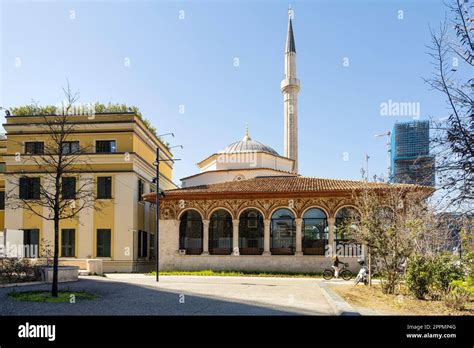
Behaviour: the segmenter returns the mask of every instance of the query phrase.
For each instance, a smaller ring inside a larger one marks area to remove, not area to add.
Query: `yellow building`
[[[104,272],[145,270],[153,264],[154,248],[154,212],[152,204],[142,201],[142,194],[152,192],[155,186],[151,183],[155,175],[155,166],[156,148],[160,147],[161,159],[170,159],[172,155],[167,147],[146,124],[137,112],[105,112],[92,115],[74,115],[68,119],[74,120],[74,130],[68,137],[68,147],[89,149],[81,155],[81,162],[66,175],[77,178],[72,181],[76,187],[82,178],[95,182],[95,204],[100,204],[100,210],[89,207],[79,212],[76,217],[60,221],[59,245],[60,263],[66,265],[76,265],[83,269],[87,269],[87,259],[102,259]],[[8,195],[16,189],[21,196],[22,178],[29,180],[44,180],[44,170],[33,161],[26,160],[32,156],[40,156],[50,138],[44,127],[44,116],[26,115],[18,116],[12,115],[6,117],[5,129],[7,137],[0,139],[0,190]],[[0,212],[0,230],[22,230],[24,244],[37,243],[41,251],[54,240],[54,228],[53,221],[46,220],[25,209],[16,209],[7,203]],[[176,188],[172,180],[172,161],[161,161],[160,166],[160,187],[166,190]]]

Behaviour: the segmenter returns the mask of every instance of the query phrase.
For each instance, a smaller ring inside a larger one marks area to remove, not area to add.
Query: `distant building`
[[[435,186],[435,163],[434,156],[430,155],[429,121],[413,121],[411,122],[396,123],[391,134],[391,171],[390,176],[391,182],[396,183],[416,184],[420,185]]]

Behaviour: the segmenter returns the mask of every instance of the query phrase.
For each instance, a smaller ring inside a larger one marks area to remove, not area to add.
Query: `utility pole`
[[[370,157],[367,153],[365,157],[366,163],[366,181],[369,181],[369,161]]]
[[[173,162],[180,159],[160,159],[160,148],[161,147],[157,146],[156,151],[156,159],[154,163],[156,167],[156,174],[155,172],[156,177],[151,181],[156,184],[155,197],[155,262],[156,278],[156,282],[159,282],[159,197],[160,193],[159,180],[159,163],[168,161]],[[160,138],[163,136],[170,135],[174,138],[174,133],[166,133],[157,137]],[[169,149],[179,147],[183,148],[182,144],[167,148]]]

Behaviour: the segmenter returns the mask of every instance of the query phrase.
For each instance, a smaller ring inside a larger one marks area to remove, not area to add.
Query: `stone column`
[[[330,217],[329,219],[328,217],[328,224],[329,230],[328,243],[330,246],[332,252],[335,252],[335,250],[332,250],[334,246],[334,233],[335,219],[334,217]]]
[[[201,255],[209,255],[209,220],[203,220],[203,251]]]
[[[302,248],[302,225],[303,219],[301,218],[297,218],[295,219],[296,225],[296,249],[295,254],[296,256],[300,256],[303,255]]]
[[[232,242],[233,240],[232,247],[232,255],[237,256],[239,256],[239,221],[238,219],[234,219],[233,222],[233,237]]]
[[[265,219],[264,222],[264,250],[263,255],[267,255],[265,256],[271,255],[270,248],[270,228],[271,220],[269,219]]]

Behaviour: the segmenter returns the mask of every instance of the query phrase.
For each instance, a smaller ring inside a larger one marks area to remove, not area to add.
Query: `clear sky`
[[[175,157],[183,159],[175,164],[174,179],[179,184],[179,178],[197,173],[196,163],[244,136],[245,126],[248,122],[251,137],[268,145],[283,153],[283,101],[279,86],[283,76],[284,48],[286,38],[288,1],[97,1],[1,1],[1,45],[0,106],[26,105],[33,99],[43,104],[57,104],[63,97],[61,88],[68,78],[72,88],[79,91],[82,102],[116,102],[136,105],[161,133],[174,132],[176,136],[170,143],[183,145],[185,150],[175,149]],[[438,27],[446,11],[441,0],[397,1],[314,0],[291,2],[294,12],[294,28],[297,56],[297,73],[301,83],[299,99],[299,170],[305,176],[360,179],[366,153],[370,155],[369,175],[387,173],[385,138],[374,138],[374,134],[389,131],[396,120],[409,121],[411,116],[382,116],[380,104],[387,101],[420,103],[420,118],[446,116],[446,107],[438,92],[430,91],[421,78],[430,76],[432,69],[426,46],[430,41],[429,26]]]

